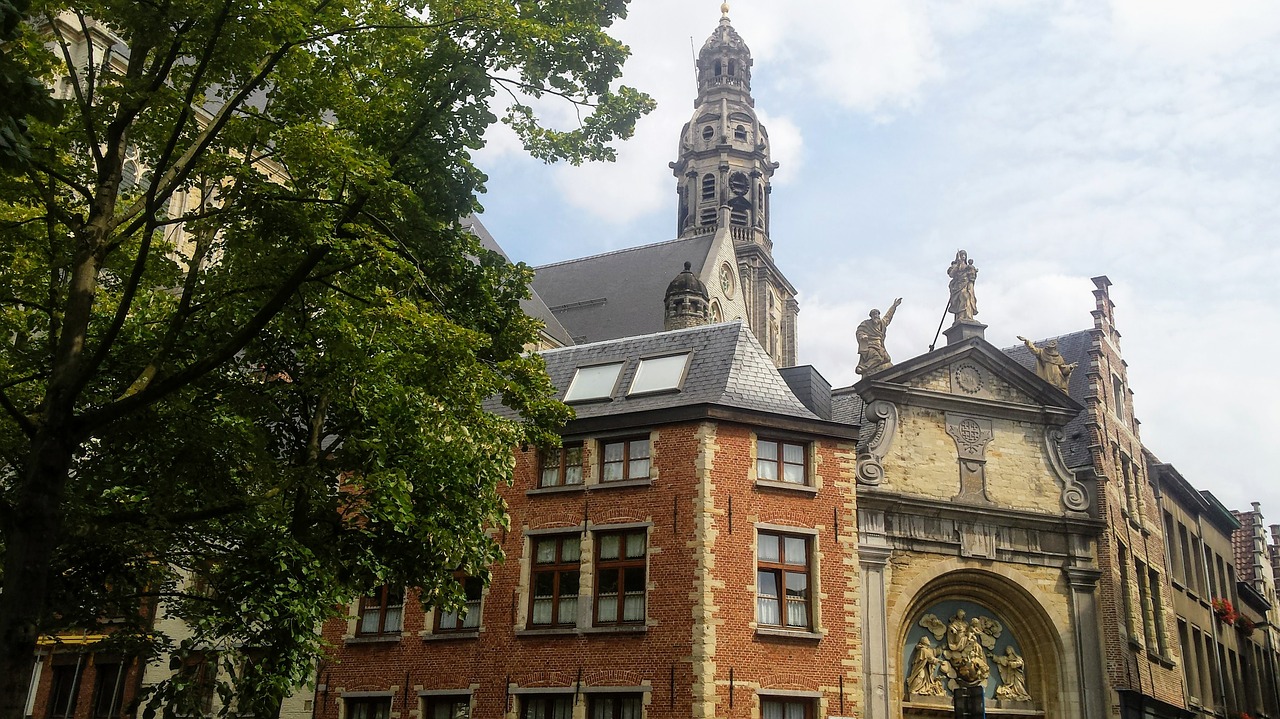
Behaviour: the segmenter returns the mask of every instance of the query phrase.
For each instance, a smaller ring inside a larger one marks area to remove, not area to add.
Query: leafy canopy
[[[506,522],[497,486],[511,478],[513,446],[550,442],[569,411],[557,402],[539,359],[522,351],[537,338],[537,324],[520,311],[531,273],[484,250],[457,220],[474,210],[484,177],[469,159],[501,104],[533,156],[573,162],[612,158],[608,142],[629,136],[636,118],[653,107],[647,96],[615,83],[628,50],[604,31],[626,11],[626,0],[145,0],[94,0],[71,5],[35,0],[4,57],[52,88],[64,112],[30,121],[28,152],[0,180],[0,458],[0,521],[5,559],[0,609],[0,672],[21,676],[36,634],[91,625],[103,616],[126,616],[111,641],[141,652],[184,657],[199,647],[224,648],[222,677],[238,683],[240,708],[270,708],[322,652],[315,629],[354,596],[386,583],[420,588],[423,602],[456,606],[462,598],[453,571],[482,576],[501,553],[489,533]],[[540,126],[529,105],[549,93],[583,107],[581,125],[560,131]],[[149,629],[140,608],[154,603],[195,629],[181,644]],[[0,716],[22,703],[15,683],[0,683]],[[483,401],[496,396],[517,413],[514,419],[485,412]],[[182,679],[161,687],[156,696],[181,707]]]

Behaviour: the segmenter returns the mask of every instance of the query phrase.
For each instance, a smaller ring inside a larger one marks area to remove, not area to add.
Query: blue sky
[[[754,54],[753,93],[781,164],[772,195],[774,258],[800,292],[800,362],[813,364],[837,387],[854,382],[854,328],[870,309],[904,297],[887,342],[897,361],[926,351],[946,303],[946,268],[958,248],[967,249],[981,270],[976,290],[989,341],[1007,347],[1020,334],[1040,339],[1091,327],[1092,276],[1108,275],[1145,444],[1234,509],[1259,500],[1270,524],[1280,521],[1280,374],[1267,361],[1280,356],[1280,9],[1274,0],[735,0],[730,16]],[[621,148],[618,163],[577,168],[544,165],[523,156],[510,134],[497,128],[476,160],[490,176],[482,221],[513,258],[535,265],[672,238],[676,187],[666,163],[675,159],[678,132],[693,110],[692,39],[699,48],[719,19],[719,3],[711,0],[632,0],[631,16],[614,30],[633,50],[624,81],[653,95],[660,106]],[[572,123],[572,109],[548,103],[544,113],[556,123]]]

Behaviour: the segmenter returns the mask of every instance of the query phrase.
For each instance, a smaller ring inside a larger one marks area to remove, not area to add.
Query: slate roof
[[[548,350],[541,353],[553,383],[560,390],[556,398],[562,399],[578,367],[618,361],[625,362],[617,387],[611,401],[577,403],[573,405],[579,419],[584,419],[677,407],[707,404],[821,421],[796,398],[752,333],[739,319],[731,322]],[[689,349],[693,355],[680,391],[634,397],[626,396],[641,357],[678,353]]]
[[[1093,342],[1093,330],[1084,330],[1052,338],[1034,341],[1038,347],[1049,339],[1056,339],[1060,353],[1068,363],[1080,363],[1069,379],[1068,395],[1082,405],[1088,406],[1086,400],[1089,389],[1088,373],[1091,362],[1089,351]],[[1063,428],[1064,438],[1061,447],[1063,458],[1067,467],[1072,469],[1091,465],[1093,461],[1090,451],[1092,439],[1086,429],[1089,411],[1085,409]],[[1036,360],[1026,345],[1020,344],[1000,350],[1006,355],[1024,367],[1034,372]]]
[[[532,297],[521,301],[521,309],[528,315],[542,321],[545,326],[545,332],[563,345],[573,344],[572,338],[548,307],[536,290],[531,288]],[[480,221],[472,214],[463,220],[463,225],[479,239],[483,247],[500,255],[510,261],[507,255]]]
[[[706,235],[663,242],[537,267],[533,287],[576,343],[588,343],[660,332],[664,326],[664,299],[667,286],[689,261],[695,274],[701,273],[715,236]]]

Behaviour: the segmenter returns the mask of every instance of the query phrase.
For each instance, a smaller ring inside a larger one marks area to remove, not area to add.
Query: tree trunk
[[[35,660],[36,642],[41,632],[47,595],[51,560],[61,532],[63,514],[61,505],[75,446],[64,423],[42,424],[31,444],[30,461],[22,478],[7,530],[3,575],[5,591],[0,592],[0,719],[22,719]]]

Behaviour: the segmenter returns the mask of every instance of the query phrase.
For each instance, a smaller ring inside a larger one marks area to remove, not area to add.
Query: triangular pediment
[[[924,406],[935,405],[953,406],[958,402],[975,407],[986,406],[993,410],[1046,412],[1065,421],[1083,409],[1080,404],[981,338],[973,337],[916,357],[864,378],[854,388],[868,403],[880,398]]]

